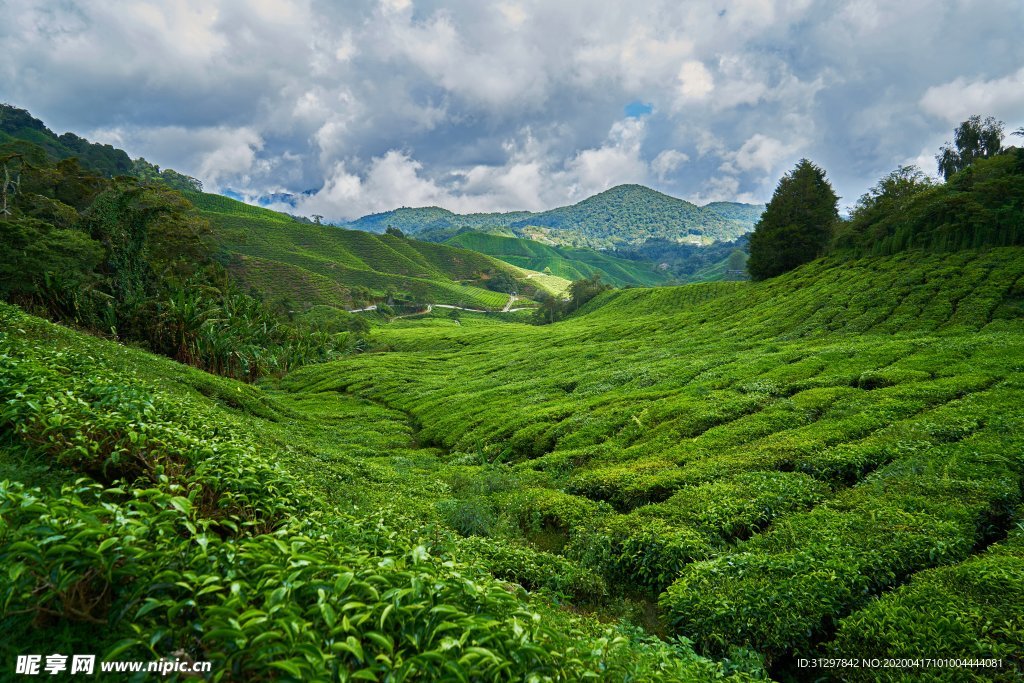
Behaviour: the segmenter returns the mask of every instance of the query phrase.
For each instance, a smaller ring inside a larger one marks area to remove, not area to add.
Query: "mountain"
[[[52,198],[38,192],[54,193],[32,180],[34,191],[24,197],[26,215],[53,218],[61,227],[90,225],[97,211],[88,207],[96,193],[125,184],[114,176],[136,177],[145,184],[129,180],[127,187],[163,187],[160,212],[177,203],[178,217],[195,215],[209,222],[215,256],[247,291],[258,293],[260,298],[301,310],[318,305],[349,308],[387,300],[410,303],[438,303],[484,309],[500,309],[509,301],[509,289],[528,296],[540,291],[560,295],[568,286],[568,281],[556,276],[541,277],[489,256],[452,246],[309,223],[224,196],[200,192],[200,182],[140,158],[133,161],[123,150],[90,142],[71,133],[58,136],[25,110],[0,104],[0,144],[4,154],[19,153],[39,173],[44,168],[80,179],[76,195],[60,188]],[[83,238],[90,248],[97,248],[81,229],[55,240],[51,256],[57,261],[61,239]],[[82,169],[60,167],[58,161],[76,157]],[[2,233],[12,244],[24,235],[12,228]],[[185,221],[170,231],[188,232],[183,224],[198,227],[206,223]],[[119,202],[124,208],[134,204],[125,194]],[[66,202],[81,201],[75,208],[54,199],[59,197]],[[149,243],[142,251],[154,248],[154,240],[140,240]],[[109,243],[116,246],[125,240],[123,236]],[[89,180],[81,169],[97,174]]]
[[[101,661],[143,661],[174,652],[176,674],[203,662],[211,676],[260,682],[314,680],[789,681],[809,678],[801,659],[879,661],[939,655],[929,680],[1016,681],[1024,679],[1024,416],[1024,151],[977,161],[943,184],[851,217],[830,254],[768,280],[599,291],[552,325],[436,310],[371,326],[363,316],[328,310],[316,327],[232,288],[226,270],[270,296],[334,305],[403,286],[429,296],[506,297],[478,286],[543,280],[489,256],[448,245],[306,223],[228,198],[84,172],[29,142],[0,142],[0,166],[20,179],[5,185],[0,237],[0,404],[0,562],[3,566],[0,658],[35,652],[94,652]],[[880,670],[849,666],[830,677],[875,681]],[[495,248],[554,258],[550,251],[498,241]],[[669,256],[671,239],[642,243]],[[702,249],[721,255],[730,242]]]
[[[765,208],[764,204],[750,204],[730,202],[713,202],[704,206],[703,208],[720,216],[725,219],[739,222],[745,225],[750,225],[752,231],[752,226],[756,224]]]
[[[365,216],[349,223],[345,227],[382,233],[387,227],[396,227],[409,234],[452,231],[462,228],[508,228],[516,235],[554,244],[602,249],[635,247],[650,239],[663,239],[701,244],[732,240],[752,230],[764,207],[759,205],[719,202],[702,207],[639,185],[620,185],[572,205],[536,213],[526,212],[459,214],[438,207],[406,208]]]
[[[471,231],[466,231],[446,240],[446,244],[462,247],[493,256],[511,264],[534,271],[548,271],[554,275],[571,280],[581,279],[599,273],[603,281],[619,287],[630,286],[655,286],[667,284],[674,278],[651,262],[626,259],[591,249],[550,246],[533,240]]]
[[[303,308],[315,305],[342,307],[362,306],[388,298],[413,303],[435,303],[499,310],[508,300],[509,282],[524,295],[542,289],[554,294],[563,291],[569,282],[555,278],[527,277],[527,271],[486,255],[454,246],[297,221],[290,216],[215,194],[189,192],[184,194],[211,224],[214,239],[222,251],[229,271],[248,287],[260,291],[265,298],[286,301]],[[492,289],[497,277],[505,284],[500,292]]]

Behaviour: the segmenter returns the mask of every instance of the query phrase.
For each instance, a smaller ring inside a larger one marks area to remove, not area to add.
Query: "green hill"
[[[610,625],[570,612],[543,595],[600,599],[606,589],[601,577],[555,555],[460,535],[445,527],[439,513],[449,502],[449,469],[438,450],[418,444],[415,425],[404,414],[343,393],[260,388],[213,376],[156,356],[49,324],[0,302],[0,522],[0,558],[4,565],[1,656],[9,660],[26,651],[94,652],[100,661],[122,658],[149,661],[155,652],[171,653],[177,663],[210,662],[209,673],[245,681],[377,680],[578,680],[581,675],[622,680],[751,681],[679,643],[663,643],[627,625]]]
[[[102,662],[166,658],[177,666],[209,661],[211,679],[258,681],[349,680],[557,681],[884,680],[1020,681],[1024,676],[1024,252],[1021,227],[1024,152],[1012,149],[973,164],[941,185],[923,182],[911,192],[868,194],[836,232],[831,253],[768,280],[598,291],[581,305],[561,306],[553,324],[440,308],[371,328],[363,317],[329,308],[373,296],[474,297],[480,306],[509,300],[479,285],[526,286],[548,281],[484,254],[444,244],[305,223],[213,195],[187,194],[132,178],[105,179],[74,165],[4,157],[20,176],[0,225],[0,293],[23,307],[0,304],[0,659],[38,652],[92,652]],[[318,307],[293,321],[232,287],[226,269],[271,296]],[[489,246],[551,256],[527,243],[465,233]],[[49,323],[25,311],[42,312],[70,325]],[[837,664],[813,673],[802,661]]]
[[[442,318],[376,331],[373,352],[304,368],[262,388],[231,383],[137,351],[72,333],[1,306],[0,385],[3,477],[26,483],[0,485],[0,556],[12,569],[5,599],[8,648],[31,651],[42,637],[107,651],[115,646],[185,651],[261,680],[282,661],[297,679],[313,676],[334,660],[382,674],[427,653],[487,645],[489,657],[425,658],[418,672],[448,660],[466,677],[491,675],[490,665],[571,680],[590,669],[614,677],[696,681],[728,673],[711,660],[750,647],[782,678],[799,656],[902,656],[923,652],[1003,659],[998,669],[975,676],[1008,681],[1020,676],[1024,547],[1021,533],[1024,429],[1019,409],[1024,391],[1024,248],[1006,247],[950,253],[820,260],[764,283],[718,283],[608,292],[565,322],[542,327],[498,322],[459,325]],[[553,607],[547,592],[586,611],[629,610],[645,624],[638,597],[646,596],[670,631],[693,641],[701,654],[602,626]],[[90,612],[47,585],[88,585]],[[427,639],[441,613],[466,641]],[[142,478],[131,489],[102,490],[126,474]],[[37,615],[79,609],[40,630]],[[598,637],[624,637],[610,651],[594,644]],[[348,648],[329,655],[336,630]],[[85,617],[107,619],[101,637]],[[59,486],[83,475],[98,483]],[[309,625],[286,638],[289,623]]]
[[[394,236],[299,222],[288,216],[215,194],[185,193],[212,225],[216,243],[227,253],[229,270],[244,283],[271,299],[283,299],[303,308],[314,305],[357,306],[384,299],[389,293],[404,301],[457,305],[471,308],[500,309],[508,300],[508,293],[486,289],[489,280],[502,272],[518,282],[524,294],[550,285],[531,281],[521,269],[474,251]]]
[[[639,185],[620,185],[568,207],[562,207],[514,221],[510,226],[522,228],[533,226],[549,228],[556,232],[567,231],[579,235],[593,246],[635,246],[654,238],[707,242],[732,240],[751,230],[756,220],[723,217],[720,210],[711,211]]]
[[[620,185],[573,205],[538,213],[522,212],[459,215],[438,207],[404,208],[364,217],[350,223],[346,227],[382,233],[388,226],[399,228],[407,233],[455,231],[459,228],[509,228],[516,234],[560,245],[595,248],[635,247],[652,238],[706,243],[732,240],[752,230],[764,206],[729,203],[717,203],[701,207],[639,185]]]
[[[660,597],[660,612],[673,632],[694,640],[702,653],[724,656],[735,646],[753,647],[777,667],[821,651],[841,656],[853,642],[864,656],[910,656],[912,652],[1004,653],[1003,681],[1022,673],[1019,635],[1024,627],[1024,537],[1013,531],[1022,514],[1024,426],[1018,408],[1024,398],[1024,248],[999,248],[928,256],[918,252],[854,261],[822,260],[765,283],[738,282],[615,291],[598,297],[580,316],[542,328],[382,330],[380,342],[396,352],[302,369],[288,379],[291,390],[339,388],[409,414],[421,425],[420,438],[450,454],[457,463],[501,463],[510,487],[464,495],[449,522],[469,533],[512,539],[580,563],[623,589]],[[948,620],[949,628],[921,628],[935,619]]]
[[[478,232],[463,232],[449,239],[445,243],[490,255],[517,266],[535,271],[549,270],[554,275],[570,280],[582,279],[599,272],[604,281],[619,287],[631,285],[655,286],[667,283],[671,278],[651,263],[620,258],[594,250],[549,246],[537,241]]]
[[[0,144],[21,140],[39,146],[55,159],[77,158],[84,168],[106,177],[132,174],[133,162],[126,153],[109,145],[92,143],[71,133],[58,136],[27,111],[5,104],[0,104]]]

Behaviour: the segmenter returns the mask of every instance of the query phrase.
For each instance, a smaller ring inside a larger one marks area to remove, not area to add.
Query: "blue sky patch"
[[[633,101],[626,105],[624,108],[625,115],[632,118],[639,118],[650,114],[653,110],[653,105],[639,101]]]

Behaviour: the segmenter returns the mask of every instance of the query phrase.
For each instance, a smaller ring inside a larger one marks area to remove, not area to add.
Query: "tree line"
[[[756,280],[773,277],[826,254],[855,256],[889,254],[910,249],[945,251],[992,246],[1024,244],[1024,150],[1015,147],[1003,148],[1004,124],[991,117],[971,116],[954,130],[954,141],[943,146],[936,156],[938,170],[945,182],[935,182],[915,166],[899,166],[861,196],[847,219],[839,218],[838,199],[823,169],[803,158],[792,171],[783,176],[750,238],[749,274]],[[1024,129],[1018,129],[1013,135],[1024,135]]]
[[[45,149],[22,139],[0,144],[0,266],[0,296],[36,314],[98,334],[137,344],[207,371],[250,381],[268,373],[288,370],[304,363],[324,360],[354,347],[358,335],[297,320],[238,289],[218,257],[209,224],[171,184],[187,177],[148,168],[157,178],[122,176],[108,178],[82,166],[77,158],[54,159]]]

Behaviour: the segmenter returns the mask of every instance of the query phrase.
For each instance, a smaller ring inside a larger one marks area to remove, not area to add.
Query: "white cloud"
[[[694,197],[694,201],[699,204],[704,204],[716,201],[727,201],[734,200],[738,192],[740,184],[738,179],[735,176],[727,175],[725,176],[714,176],[704,183],[699,193]]]
[[[960,77],[944,84],[928,88],[920,100],[920,105],[924,111],[949,123],[958,123],[975,114],[984,114],[1019,121],[1024,117],[1024,66],[1018,70],[1000,78],[970,80]]]
[[[59,132],[69,130],[102,138],[161,165],[202,177],[208,186],[258,193],[316,190],[325,215],[425,201],[457,207],[548,209],[619,182],[645,182],[679,197],[764,197],[797,154],[825,162],[839,194],[856,197],[902,159],[928,160],[957,123],[973,113],[1002,117],[1011,129],[1024,124],[1024,43],[1018,35],[1024,16],[1021,0],[945,3],[938,10],[930,0],[824,2],[820,0],[726,0],[710,3],[505,0],[487,4],[465,0],[353,0],[341,4],[319,0],[140,0],[116,5],[92,0],[1,0],[0,100],[27,108]],[[620,121],[631,102],[651,103],[654,111],[639,123]]]
[[[569,199],[581,199],[619,184],[646,182],[648,175],[648,166],[641,157],[641,147],[646,131],[644,119],[629,118],[615,123],[609,132],[607,140],[602,146],[581,151],[566,164],[566,173],[561,177],[569,180]]]
[[[251,173],[256,162],[256,154],[263,146],[262,137],[254,130],[247,127],[235,129],[212,129],[204,132],[216,140],[200,157],[198,175],[217,188],[225,177],[242,177],[243,179]]]
[[[689,158],[688,154],[672,149],[668,149],[663,151],[657,155],[651,163],[651,168],[657,176],[659,180],[664,181],[671,174],[683,165]]]
[[[775,138],[758,133],[746,140],[736,152],[728,156],[729,163],[740,171],[760,171],[767,173],[777,169],[781,162],[789,160],[792,156],[802,145],[798,142],[785,143]]]
[[[387,14],[400,13],[407,11],[413,6],[411,0],[380,0],[380,7],[383,12]]]
[[[711,73],[702,62],[695,60],[690,60],[683,63],[679,71],[677,79],[678,83],[676,105],[680,108],[691,102],[706,100],[714,89],[714,79]]]

